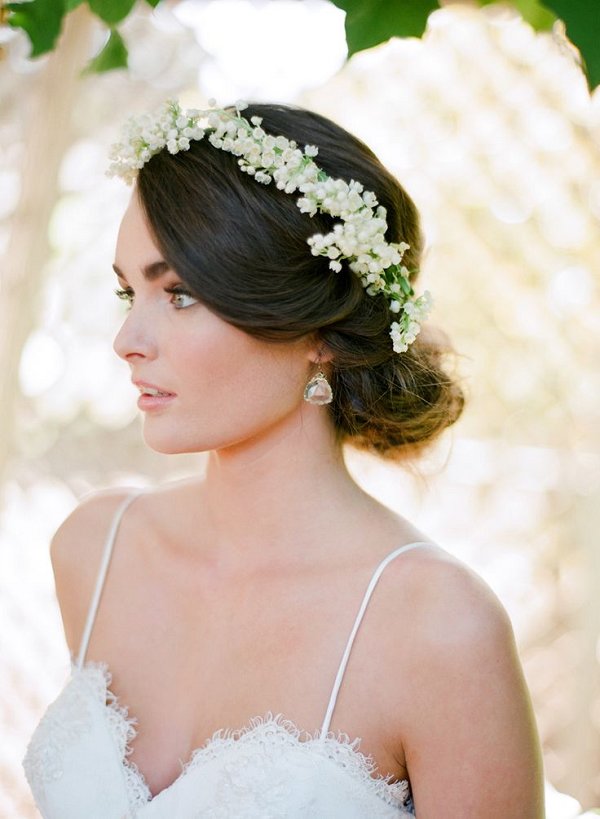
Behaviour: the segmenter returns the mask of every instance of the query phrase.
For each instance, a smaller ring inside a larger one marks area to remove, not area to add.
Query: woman
[[[459,819],[538,819],[544,815],[542,762],[535,721],[507,613],[488,585],[473,571],[360,488],[347,472],[341,448],[346,443],[408,465],[461,415],[464,392],[444,368],[445,336],[421,325],[431,300],[414,292],[422,243],[418,214],[409,196],[363,143],[321,115],[288,106],[258,105],[185,112],[171,100],[155,115],[130,122],[128,136],[113,150],[111,171],[136,184],[118,235],[114,267],[129,313],[113,344],[139,390],[147,446],[161,453],[209,452],[205,475],[143,491],[100,491],[82,502],[53,536],[51,558],[72,667],[69,681],[34,733],[23,764],[43,817],[117,819],[124,817],[305,817]]]

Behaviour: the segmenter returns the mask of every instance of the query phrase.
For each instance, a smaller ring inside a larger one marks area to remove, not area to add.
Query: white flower
[[[274,163],[275,159],[275,155],[272,150],[268,150],[263,152],[261,159],[262,165],[265,167],[271,167]]]
[[[341,260],[346,259],[349,267],[359,278],[367,294],[372,297],[382,293],[390,297],[390,310],[401,318],[392,324],[390,334],[395,352],[403,352],[414,341],[433,303],[429,290],[414,298],[407,268],[401,265],[403,254],[410,247],[406,242],[388,243],[385,238],[387,228],[386,209],[378,203],[375,193],[365,190],[359,181],[330,178],[312,159],[318,155],[318,146],[306,144],[302,152],[295,142],[282,135],[267,134],[262,127],[263,117],[252,116],[249,122],[239,113],[249,106],[241,99],[234,104],[234,111],[216,108],[216,101],[211,99],[207,110],[190,109],[182,111],[177,100],[169,99],[155,113],[129,118],[124,126],[122,140],[110,148],[107,176],[120,176],[129,184],[133,182],[139,170],[155,154],[165,149],[171,153],[189,150],[191,139],[202,140],[206,135],[211,146],[238,156],[239,169],[267,186],[273,179],[277,188],[291,195],[297,191],[303,194],[295,200],[299,210],[312,216],[319,212],[338,218],[327,236],[315,234],[307,239],[312,254],[328,257],[330,269],[338,273],[342,268]]]
[[[312,216],[317,212],[317,207],[313,200],[306,197],[302,197],[297,200],[297,204],[301,212],[308,213]]]
[[[364,192],[362,197],[363,201],[366,206],[371,208],[377,205],[377,200],[375,194],[369,191]]]

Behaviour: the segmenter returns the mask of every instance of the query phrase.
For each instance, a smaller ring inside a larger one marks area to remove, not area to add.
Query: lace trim
[[[77,741],[91,730],[92,722],[88,699],[84,690],[79,686],[74,686],[67,692],[58,696],[47,708],[29,742],[22,763],[26,777],[34,793],[38,790],[38,783],[46,783],[60,779],[63,775],[63,761],[65,750],[68,746]]]
[[[276,741],[280,749],[301,747],[314,758],[315,751],[325,757],[332,759],[365,786],[368,793],[395,807],[401,806],[410,812],[412,808],[409,780],[405,779],[392,783],[393,774],[377,774],[377,764],[371,754],[366,755],[359,750],[361,738],[350,739],[346,732],[329,730],[323,737],[319,728],[314,733],[298,728],[293,721],[271,711],[261,716],[252,717],[245,726],[234,729],[219,728],[201,747],[194,750],[176,780],[153,797],[142,773],[134,762],[126,759],[133,751],[131,744],[137,734],[135,726],[138,721],[136,717],[129,717],[127,706],[120,705],[117,697],[110,689],[112,675],[106,662],[88,660],[79,669],[72,660],[72,673],[86,674],[99,701],[106,704],[109,726],[121,756],[131,808],[140,808],[174,786],[181,779],[206,760],[214,760],[222,756],[224,750],[235,746],[241,750],[257,741],[262,742],[268,737],[271,745]]]
[[[313,733],[297,727],[295,723],[280,713],[275,715],[269,710],[265,715],[252,717],[244,727],[233,729],[217,729],[203,746],[194,751],[189,761],[183,766],[182,775],[201,764],[206,760],[215,760],[235,744],[241,750],[257,741],[263,742],[268,738],[277,742],[281,751],[288,747],[296,749],[299,745],[311,756],[316,752],[332,760],[366,785],[369,792],[382,798],[388,804],[396,806],[405,802],[409,794],[409,784],[407,779],[391,784],[393,774],[373,776],[378,770],[372,755],[366,755],[358,750],[361,742],[360,736],[351,741],[347,733],[330,731],[321,739],[319,729]]]
[[[116,696],[110,689],[112,681],[112,674],[105,662],[87,661],[80,670],[72,661],[72,674],[84,672],[87,680],[97,700],[105,706],[109,729],[121,759],[130,809],[134,811],[144,806],[152,799],[152,795],[142,773],[134,762],[126,759],[133,751],[131,744],[137,735],[137,731],[135,726],[138,722],[137,718],[129,716],[127,706],[120,705]]]

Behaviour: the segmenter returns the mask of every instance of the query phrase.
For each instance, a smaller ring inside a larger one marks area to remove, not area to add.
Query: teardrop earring
[[[320,405],[330,403],[333,399],[332,389],[324,373],[320,370],[313,376],[306,386],[304,392],[304,400],[313,404]]]

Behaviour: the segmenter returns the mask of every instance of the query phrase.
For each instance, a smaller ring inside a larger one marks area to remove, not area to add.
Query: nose
[[[139,356],[152,359],[156,357],[156,342],[152,333],[152,322],[148,321],[148,316],[143,320],[141,312],[139,313],[132,307],[113,341],[113,348],[116,354],[126,362],[133,356]]]

